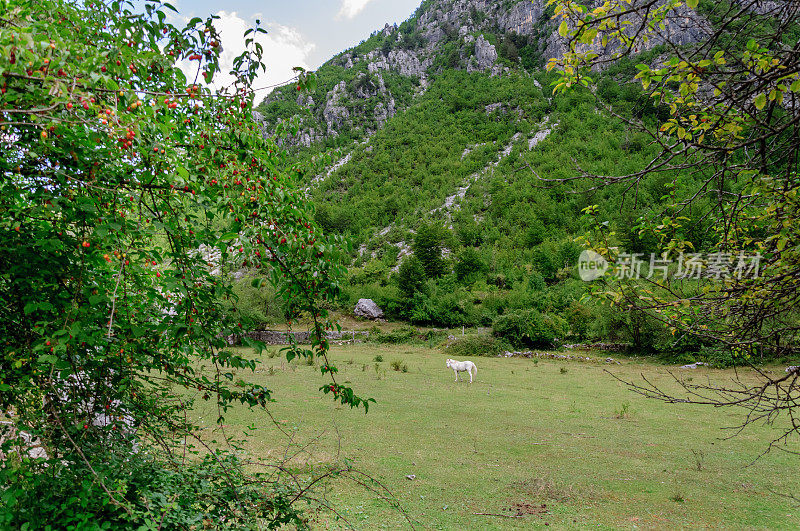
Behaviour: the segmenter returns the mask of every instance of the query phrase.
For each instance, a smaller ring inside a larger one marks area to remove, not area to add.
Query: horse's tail
[[[477,367],[473,362],[473,367],[475,375],[477,375]]]

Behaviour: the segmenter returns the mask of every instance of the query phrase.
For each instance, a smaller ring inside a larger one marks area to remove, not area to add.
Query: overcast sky
[[[255,86],[270,85],[288,80],[293,76],[292,67],[300,66],[313,71],[332,56],[355,45],[386,24],[400,23],[412,15],[422,0],[259,0],[178,0],[173,3],[187,20],[195,15],[204,18],[213,12],[222,18],[217,24],[222,34],[222,43],[225,48],[224,62],[231,61],[243,48],[242,33],[259,19],[269,34],[258,38],[264,47],[268,72],[260,77]]]

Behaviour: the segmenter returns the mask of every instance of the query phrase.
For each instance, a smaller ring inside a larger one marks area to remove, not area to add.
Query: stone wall
[[[293,335],[295,343],[306,344],[310,343],[311,331],[306,331],[290,332],[270,330],[248,332],[246,336],[253,340],[260,341],[269,345],[282,345],[291,344],[291,338]],[[326,338],[330,341],[362,341],[368,338],[370,332],[362,331],[327,331]],[[241,336],[228,336],[228,343],[232,346],[241,344]]]

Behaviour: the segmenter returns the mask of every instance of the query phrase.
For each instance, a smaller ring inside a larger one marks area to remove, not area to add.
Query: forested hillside
[[[656,238],[638,229],[640,219],[662,215],[666,199],[698,189],[702,172],[653,174],[632,190],[621,186],[595,189],[588,183],[570,180],[584,171],[616,176],[641,170],[658,151],[649,136],[635,130],[604,108],[609,105],[624,118],[640,119],[655,131],[668,116],[668,109],[656,107],[633,79],[637,63],[657,62],[666,50],[658,44],[599,73],[598,88],[553,96],[552,77],[544,71],[544,57],[560,52],[558,33],[543,2],[425,2],[406,23],[377,32],[358,46],[331,59],[317,73],[316,93],[298,95],[291,86],[275,92],[259,107],[269,128],[292,121],[299,130],[288,142],[297,160],[309,164],[327,154],[330,164],[304,176],[320,224],[329,232],[346,235],[354,244],[349,278],[343,290],[342,309],[350,309],[359,298],[373,298],[391,318],[435,326],[492,326],[514,346],[549,344],[552,340],[624,340],[646,350],[686,351],[685,338],[676,340],[660,324],[637,312],[622,312],[594,303],[575,269],[589,223],[582,209],[597,204],[597,216],[612,225],[619,248],[647,255],[656,251]],[[699,200],[682,212],[686,236],[698,250],[707,244],[706,204]],[[692,41],[691,26],[677,40]]]

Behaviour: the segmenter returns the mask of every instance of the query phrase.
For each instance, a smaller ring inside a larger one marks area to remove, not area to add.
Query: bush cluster
[[[557,315],[549,314],[543,314],[535,310],[521,310],[498,316],[492,324],[492,332],[497,337],[503,338],[516,348],[524,348],[528,347],[547,348],[556,346],[557,341],[565,337],[568,331],[568,326],[565,320]]]
[[[488,335],[476,335],[459,338],[449,343],[444,349],[447,354],[455,359],[471,357],[491,357],[496,356],[502,352],[501,342],[493,337]]]
[[[291,489],[264,475],[246,473],[241,460],[233,454],[222,452],[207,455],[199,461],[174,462],[126,447],[123,452],[110,452],[93,464],[92,471],[76,456],[47,460],[18,460],[13,457],[0,468],[0,484],[4,484],[0,516],[0,526],[4,529],[49,529],[56,522],[59,529],[108,529],[126,530],[147,529],[205,529],[209,523],[222,524],[231,529],[253,529],[268,521],[270,530],[289,524],[305,530],[307,522],[293,506]],[[103,478],[103,485],[96,479],[95,472]]]

